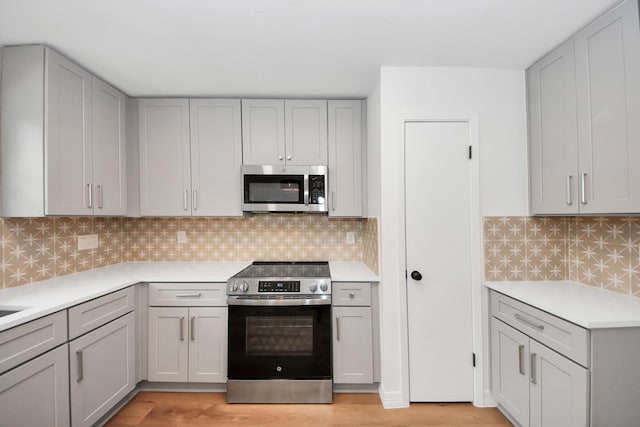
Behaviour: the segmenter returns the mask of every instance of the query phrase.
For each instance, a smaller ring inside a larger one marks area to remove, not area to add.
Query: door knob
[[[422,276],[420,272],[416,271],[412,271],[411,273],[411,277],[413,280],[420,281],[422,278]]]

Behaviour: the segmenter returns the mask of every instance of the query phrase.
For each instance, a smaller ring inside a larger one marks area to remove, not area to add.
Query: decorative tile
[[[55,236],[65,237],[89,234],[93,233],[93,217],[60,217],[55,219],[55,225],[54,232]]]

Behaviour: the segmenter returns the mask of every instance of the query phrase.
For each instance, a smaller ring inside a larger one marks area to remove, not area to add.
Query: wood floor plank
[[[297,404],[293,405],[271,404],[227,404],[225,393],[187,393],[141,392],[132,400],[104,426],[109,427],[196,427],[259,426],[274,427],[357,426],[384,427],[451,426],[495,427],[512,425],[496,408],[479,408],[467,403],[457,403],[447,404],[429,403],[411,404],[410,408],[384,409],[377,394],[335,394],[333,404]]]

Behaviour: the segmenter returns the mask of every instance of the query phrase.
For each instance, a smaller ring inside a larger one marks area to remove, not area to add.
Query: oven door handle
[[[328,296],[323,298],[290,299],[252,299],[244,298],[240,299],[230,298],[227,301],[228,305],[241,306],[297,306],[320,305],[331,305],[331,297]]]

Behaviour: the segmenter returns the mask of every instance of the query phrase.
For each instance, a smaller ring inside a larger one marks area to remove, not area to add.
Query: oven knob
[[[230,291],[232,292],[236,292],[238,290],[238,286],[237,282],[232,282],[234,283],[230,284]]]
[[[320,285],[320,289],[324,292],[326,292],[328,289],[328,284],[326,282],[322,282]]]
[[[311,292],[316,292],[316,291],[318,287],[315,283],[314,283],[309,286],[310,293]]]
[[[248,283],[245,282],[240,285],[240,291],[245,292],[247,292],[249,288],[249,287]]]

